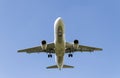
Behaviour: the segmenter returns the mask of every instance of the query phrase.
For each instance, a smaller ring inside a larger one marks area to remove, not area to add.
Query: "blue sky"
[[[46,0],[0,0],[0,78],[59,78],[113,78],[120,78],[120,52],[119,48],[120,42],[120,2],[119,0],[65,0],[60,0],[62,1],[54,0],[50,1]],[[66,40],[71,42],[75,39],[78,39],[80,42],[80,44],[91,46],[99,47],[103,48],[103,51],[99,52],[89,53],[74,53],[74,57],[72,58],[68,58],[66,54],[65,57],[65,64],[69,64],[75,66],[75,68],[73,69],[64,69],[60,71],[56,69],[52,70],[47,70],[46,67],[50,65],[54,65],[55,64],[54,57],[50,59],[48,57],[47,59],[47,54],[41,53],[43,54],[35,54],[17,53],[17,50],[20,49],[27,48],[40,45],[41,40],[45,39],[47,42],[51,42],[55,39],[54,38],[53,26],[55,19],[60,16],[63,18],[65,24],[66,36]]]

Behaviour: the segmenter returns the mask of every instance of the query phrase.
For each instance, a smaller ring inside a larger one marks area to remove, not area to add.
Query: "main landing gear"
[[[52,58],[52,54],[48,54],[48,58]]]
[[[73,57],[73,54],[69,53],[71,54],[68,54],[68,57]]]

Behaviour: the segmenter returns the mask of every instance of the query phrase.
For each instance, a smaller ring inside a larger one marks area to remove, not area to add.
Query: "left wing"
[[[66,53],[75,52],[87,52],[100,51],[102,50],[102,48],[90,47],[91,46],[78,45],[78,48],[76,49],[74,48],[72,43],[70,43],[66,42]]]
[[[54,43],[49,43],[51,44],[47,44],[47,46],[46,50],[42,50],[42,46],[39,46],[30,48],[19,50],[17,51],[20,52],[33,53],[38,53],[42,52],[49,53],[55,53],[54,48],[55,48]]]

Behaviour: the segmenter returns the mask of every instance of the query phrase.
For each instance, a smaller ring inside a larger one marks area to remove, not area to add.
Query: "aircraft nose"
[[[64,25],[63,21],[61,17],[58,17],[55,22],[54,25],[55,28],[59,26],[64,26]]]
[[[63,19],[60,17],[56,18],[59,19]]]
[[[62,20],[61,16],[60,18],[59,16],[57,19],[58,22],[61,22]]]
[[[59,25],[63,25],[63,22],[61,17],[58,17],[56,21],[57,24]]]

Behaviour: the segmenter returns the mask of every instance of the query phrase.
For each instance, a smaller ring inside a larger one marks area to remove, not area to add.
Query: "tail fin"
[[[58,66],[56,65],[52,65],[54,66],[48,66],[47,69],[58,68]],[[64,65],[63,64],[63,68],[74,68],[74,66]]]

